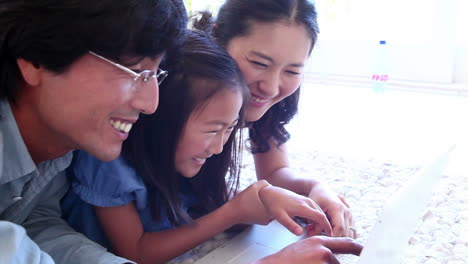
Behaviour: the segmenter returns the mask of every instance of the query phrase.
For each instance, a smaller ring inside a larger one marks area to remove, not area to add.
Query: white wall
[[[455,59],[454,82],[463,84],[468,85],[468,16],[466,15],[468,12],[468,0],[459,0],[458,16],[457,23],[457,30],[456,28],[457,36],[456,41],[457,47],[456,45]]]
[[[367,78],[372,75],[379,38],[386,39],[388,43],[389,67],[389,74],[391,79],[408,81],[468,84],[468,14],[468,0],[350,0],[342,2],[326,1],[316,1],[319,13],[319,18],[326,18],[321,21],[321,32],[318,43],[311,56],[308,71],[313,73],[355,76]],[[192,7],[194,11],[208,9],[217,10],[224,0],[191,0]],[[332,30],[337,36],[330,37]],[[328,4],[328,9],[320,8]]]
[[[454,73],[454,82],[466,85],[468,85],[468,46],[463,46],[465,47],[458,47],[456,50],[455,70]]]
[[[392,13],[376,23],[381,23],[380,27],[384,29],[382,34],[374,34],[368,29],[377,28],[372,21],[365,20],[365,24],[361,21],[354,26],[342,25],[352,32],[347,36],[340,39],[336,37],[330,38],[324,30],[330,30],[326,25],[322,26],[322,33],[312,54],[308,68],[309,72],[320,74],[330,74],[365,77],[372,75],[379,40],[375,36],[387,36],[389,75],[392,80],[445,83],[446,84],[457,83],[468,84],[468,15],[468,0],[430,0],[423,2],[419,1],[419,5],[426,3],[423,13],[417,9],[417,5],[407,7],[406,3],[416,3],[414,2],[398,2],[398,6],[393,6]],[[418,10],[411,13],[408,9]],[[374,13],[369,17],[375,17]]]
[[[453,78],[454,50],[446,45],[442,44],[393,44],[390,42],[387,47],[389,74],[390,78],[396,80],[431,82],[451,83]],[[366,41],[332,40],[323,40],[318,43],[311,56],[308,71],[321,74],[331,74],[370,77],[373,73],[378,44],[378,40],[374,42]]]

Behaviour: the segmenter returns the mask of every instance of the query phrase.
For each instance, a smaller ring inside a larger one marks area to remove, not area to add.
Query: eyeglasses
[[[114,62],[106,58],[91,51],[88,51],[90,54],[116,67],[128,73],[132,76],[133,76],[134,81],[138,83],[139,79],[141,83],[139,87],[141,87],[145,85],[150,79],[154,79],[156,78],[158,82],[158,86],[159,84],[160,86],[164,79],[168,76],[168,72],[158,68],[157,73],[153,71],[149,70],[145,70],[139,73],[137,73],[134,71],[120,64]]]

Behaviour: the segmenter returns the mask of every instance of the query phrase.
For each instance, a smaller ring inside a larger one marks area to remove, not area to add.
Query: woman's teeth
[[[200,158],[197,158],[195,157],[194,159],[199,162],[203,162],[207,159]]]
[[[270,99],[263,99],[253,96],[252,95],[252,100],[257,103],[265,103]]]
[[[118,120],[119,121],[110,120],[110,123],[115,129],[125,133],[127,133],[131,130],[132,126],[132,123],[128,123],[122,122]]]

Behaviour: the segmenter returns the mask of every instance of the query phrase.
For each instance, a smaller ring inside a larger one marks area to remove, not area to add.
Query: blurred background
[[[367,158],[373,158],[401,163],[421,163],[429,156],[451,144],[458,144],[458,151],[465,149],[468,133],[468,7],[468,0],[316,0],[320,30],[319,39],[308,63],[301,92],[300,111],[289,127],[292,137],[290,147],[291,151],[308,149]],[[214,15],[225,0],[185,0],[190,15],[200,10],[210,10]],[[372,79],[376,76],[384,76],[385,81]],[[468,151],[459,155],[468,158]]]
[[[316,0],[320,30],[319,38],[307,66],[301,90],[298,115],[287,125],[292,138],[288,143],[289,156],[292,168],[301,174],[310,175],[330,184],[333,188],[344,196],[352,206],[353,215],[361,241],[365,241],[383,204],[422,166],[455,144],[448,166],[427,207],[418,229],[409,241],[409,247],[401,263],[408,264],[466,263],[468,256],[467,225],[468,219],[468,79],[468,0]],[[190,13],[207,9],[215,14],[224,0],[192,0],[185,2]],[[244,155],[245,166],[242,178],[255,179],[255,170],[250,155]],[[347,264],[356,263],[356,259],[346,259],[340,259],[341,263]]]
[[[398,82],[435,83],[442,85],[468,85],[468,15],[468,0],[316,0],[319,24],[321,32],[318,43],[312,54],[308,77],[329,80],[342,78],[351,81],[366,81],[374,69],[378,46],[380,40],[386,40],[387,47],[390,82],[394,84]],[[211,10],[215,15],[224,0],[185,0],[189,13],[193,14],[200,10]]]

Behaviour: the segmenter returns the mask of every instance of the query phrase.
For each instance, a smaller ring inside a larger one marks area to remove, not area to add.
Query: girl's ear
[[[41,82],[41,76],[40,78],[41,72],[41,68],[33,63],[25,60],[19,57],[16,61],[22,76],[24,80],[28,85],[32,86],[36,86],[40,84]]]

